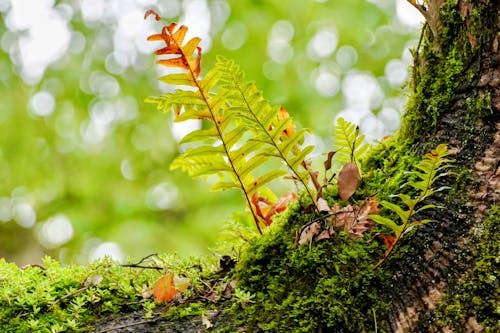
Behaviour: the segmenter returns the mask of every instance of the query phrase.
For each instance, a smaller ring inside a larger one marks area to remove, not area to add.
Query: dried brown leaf
[[[330,208],[327,201],[324,198],[320,197],[317,202],[317,206],[319,211],[322,212],[329,212],[330,210]]]
[[[312,242],[313,238],[318,234],[321,229],[321,224],[318,222],[313,222],[303,227],[299,233],[299,237],[298,244],[301,245]]]
[[[347,200],[355,193],[359,186],[361,182],[361,177],[358,166],[354,162],[350,162],[345,164],[342,168],[338,176],[338,189],[339,195],[342,200]]]
[[[378,211],[378,203],[375,197],[370,197],[364,201],[361,208],[357,205],[349,205],[343,208],[332,211],[335,215],[334,227],[338,229],[343,229],[352,238],[361,238],[365,232],[371,231],[375,223],[367,217],[371,214],[376,214]]]

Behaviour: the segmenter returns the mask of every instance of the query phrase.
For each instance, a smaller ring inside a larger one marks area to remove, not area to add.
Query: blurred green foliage
[[[23,61],[28,56],[36,57],[36,49],[21,48],[37,28],[14,24],[15,1],[1,1],[0,102],[0,256],[21,264],[39,262],[44,254],[50,254],[65,262],[83,263],[95,257],[105,248],[120,248],[123,256],[141,257],[154,252],[177,252],[181,256],[204,254],[213,247],[233,211],[243,210],[244,203],[238,192],[209,193],[209,184],[201,180],[194,180],[179,171],[169,171],[169,164],[179,150],[172,132],[171,115],[162,114],[143,101],[146,97],[173,88],[158,84],[159,70],[151,53],[155,45],[145,46],[147,36],[162,28],[151,19],[143,22],[142,15],[152,5],[166,19],[188,24],[192,30],[205,32],[202,72],[213,66],[217,54],[233,58],[273,103],[284,105],[299,125],[310,128],[318,136],[310,138],[320,153],[329,150],[335,117],[341,112],[360,122],[368,118],[374,121],[361,123],[361,129],[377,138],[395,131],[404,101],[402,88],[410,59],[408,47],[416,45],[417,27],[404,22],[396,12],[397,0],[276,1],[250,0],[226,1],[222,0],[98,1],[43,1],[51,14],[60,18],[70,33],[69,43],[48,66],[43,74],[30,76]],[[37,15],[35,6],[28,6],[17,16],[29,21]]]

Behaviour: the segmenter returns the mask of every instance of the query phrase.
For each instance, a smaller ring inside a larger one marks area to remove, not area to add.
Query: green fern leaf
[[[425,210],[439,208],[438,206],[431,204],[421,205],[427,197],[442,189],[435,190],[432,186],[437,179],[448,174],[445,170],[451,167],[451,160],[445,158],[450,154],[447,150],[446,145],[439,145],[430,153],[426,154],[422,160],[417,164],[414,171],[406,173],[412,178],[417,180],[406,183],[419,193],[415,197],[402,193],[392,196],[400,199],[407,209],[404,209],[397,205],[383,200],[381,204],[387,209],[397,214],[401,221],[400,225],[387,217],[383,217],[377,214],[369,216],[374,222],[387,226],[395,233],[396,237],[393,244],[397,243],[409,229],[427,223],[432,222],[432,220],[427,219],[416,221],[412,221],[414,215]],[[392,245],[387,251],[384,256],[374,267],[378,267],[389,255],[392,250]]]
[[[338,117],[334,132],[334,151],[336,152],[335,157],[339,162],[356,162],[359,169],[360,167],[359,160],[369,151],[370,145],[365,143],[364,144],[365,135],[359,135],[359,128],[352,123],[345,121],[342,117]]]
[[[303,141],[305,130],[296,131],[292,134],[292,122],[287,113],[280,108],[271,106],[264,98],[253,82],[242,82],[244,75],[240,68],[234,61],[218,56],[216,67],[220,72],[219,85],[221,92],[226,98],[232,112],[238,115],[235,119],[239,126],[243,127],[252,132],[253,136],[252,140],[257,141],[271,148],[274,152],[267,151],[261,154],[268,156],[273,156],[281,160],[289,169],[292,173],[303,185],[314,203],[316,200],[314,193],[308,184],[308,176],[299,170],[301,163],[313,149],[308,147],[298,150],[298,144]]]
[[[187,86],[196,87],[196,82],[190,74],[186,73],[178,73],[174,74],[170,74],[165,76],[159,77],[161,78],[157,79],[165,83],[175,85],[182,85]]]

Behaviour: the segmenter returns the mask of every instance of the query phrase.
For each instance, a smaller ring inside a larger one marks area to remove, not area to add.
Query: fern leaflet
[[[417,165],[415,171],[409,172],[410,178],[416,179],[408,182],[407,184],[419,192],[414,198],[407,194],[398,194],[393,196],[400,199],[406,208],[403,208],[391,202],[385,201],[380,202],[382,206],[396,214],[401,222],[401,224],[397,223],[392,219],[375,214],[369,216],[369,218],[378,223],[387,226],[394,232],[395,236],[383,257],[374,267],[378,267],[390,254],[394,246],[404,235],[407,231],[416,226],[424,224],[433,221],[428,219],[413,221],[412,219],[414,215],[425,210],[430,209],[439,208],[431,203],[418,207],[426,198],[437,192],[447,189],[447,187],[442,187],[435,190],[432,186],[436,180],[449,174],[445,170],[451,167],[451,161],[445,157],[450,155],[445,144],[440,144],[430,153],[426,154],[422,160]]]
[[[335,157],[340,162],[354,162],[360,167],[359,161],[368,151],[371,145],[364,143],[365,135],[359,135],[359,127],[358,127],[352,123],[345,121],[342,117],[338,117],[334,132],[334,151],[336,152]]]
[[[301,170],[303,161],[314,148],[310,145],[299,150],[299,145],[304,139],[305,130],[295,131],[293,123],[286,110],[282,107],[273,107],[264,98],[253,82],[243,82],[244,73],[234,61],[218,56],[216,67],[220,74],[219,85],[231,110],[238,114],[238,125],[247,128],[254,136],[253,140],[264,144],[272,149],[265,149],[259,153],[275,157],[282,161],[293,174],[293,178],[300,182],[308,194],[312,202],[316,204],[316,196],[313,189],[309,185],[309,171]]]

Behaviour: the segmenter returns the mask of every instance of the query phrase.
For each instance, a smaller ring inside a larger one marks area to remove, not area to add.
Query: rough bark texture
[[[442,184],[454,187],[448,195],[436,198],[436,203],[447,208],[434,213],[431,217],[440,222],[423,227],[410,241],[411,253],[394,264],[391,285],[392,308],[389,314],[390,332],[458,331],[477,332],[484,330],[473,312],[467,314],[464,321],[447,325],[436,319],[435,312],[444,295],[455,291],[458,281],[469,271],[479,255],[475,252],[476,231],[485,220],[492,205],[498,205],[500,197],[500,56],[499,52],[500,8],[498,1],[449,1],[440,7],[442,31],[438,45],[433,44],[432,49],[424,49],[417,59],[418,76],[428,78],[416,82],[417,100],[416,109],[409,109],[403,131],[419,151],[425,151],[427,145],[435,143],[447,143],[456,153],[456,165],[462,170],[462,174],[442,180]],[[463,70],[450,77],[454,82],[442,75],[445,71],[431,73],[439,67],[449,70],[451,61],[459,62]],[[439,94],[448,94],[439,106],[439,110],[428,110],[435,100],[443,98]],[[456,82],[456,89],[433,89],[438,86],[449,88]],[[423,39],[432,40],[436,37],[427,32]],[[417,120],[422,123],[416,126],[413,122]],[[472,102],[482,100],[483,104]],[[499,293],[494,288],[490,292]]]
[[[473,277],[473,267],[480,259],[482,254],[478,249],[478,242],[484,242],[481,232],[485,221],[498,225],[500,219],[498,212],[492,213],[492,207],[499,204],[500,198],[500,14],[500,2],[483,0],[459,1],[430,0],[430,4],[418,7],[428,19],[428,28],[424,28],[422,44],[415,54],[414,83],[414,92],[410,99],[404,119],[400,140],[414,149],[415,156],[420,156],[429,151],[439,143],[446,143],[455,154],[456,174],[439,180],[441,186],[451,186],[451,191],[434,197],[434,204],[446,207],[423,216],[440,222],[427,224],[410,237],[404,239],[401,247],[410,249],[380,268],[391,271],[392,277],[385,287],[391,302],[384,329],[389,332],[481,332],[489,329],[480,324],[485,318],[478,318],[474,307],[464,304],[464,312],[457,318],[447,318],[446,296],[463,292],[462,302],[466,303],[472,301],[460,285],[466,277]],[[129,320],[121,330],[116,318],[106,320],[96,326],[96,332],[204,332],[205,328],[197,317],[198,322],[186,321],[170,326],[157,319],[131,326]],[[498,294],[498,283],[485,283],[483,290]],[[496,226],[490,241],[499,238]],[[213,324],[220,320],[225,323],[228,319],[214,317]],[[477,284],[484,283],[478,279]]]

